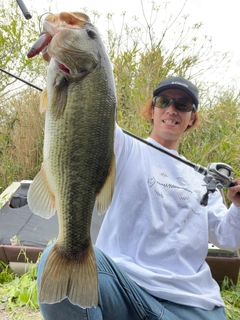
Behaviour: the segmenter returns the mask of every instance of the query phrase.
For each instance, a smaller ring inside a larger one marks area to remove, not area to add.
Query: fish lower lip
[[[58,68],[59,69],[65,73],[70,74],[70,70],[63,64],[57,61],[56,60],[56,64]]]

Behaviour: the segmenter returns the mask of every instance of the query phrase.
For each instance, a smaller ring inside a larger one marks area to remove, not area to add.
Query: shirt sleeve
[[[116,160],[117,176],[120,174],[125,164],[131,153],[132,148],[134,143],[133,138],[123,132],[123,131],[116,123],[115,126],[115,131],[114,150]]]
[[[209,196],[208,214],[209,230],[209,241],[220,248],[227,250],[234,251],[240,248],[240,207],[238,207],[233,204],[232,203],[228,210],[222,202],[220,198],[221,196],[220,192],[216,191],[215,193]]]

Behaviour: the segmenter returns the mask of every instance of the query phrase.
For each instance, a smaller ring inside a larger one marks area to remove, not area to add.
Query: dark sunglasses
[[[187,98],[180,98],[174,99],[167,96],[162,95],[160,96],[155,96],[153,100],[153,106],[159,108],[163,108],[161,109],[167,108],[172,104],[170,103],[174,103],[174,105],[175,109],[179,111],[184,112],[196,111],[196,108],[191,99]]]

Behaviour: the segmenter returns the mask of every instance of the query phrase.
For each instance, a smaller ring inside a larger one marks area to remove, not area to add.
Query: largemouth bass
[[[113,148],[116,105],[116,96],[114,80],[111,65],[98,31],[85,14],[64,12],[59,14],[46,16],[42,33],[27,55],[32,58],[41,51],[45,60],[49,61],[46,88],[43,92],[41,100],[41,110],[46,110],[43,157],[43,163],[42,168],[33,181],[28,191],[28,203],[32,212],[48,219],[57,212],[59,223],[59,232],[57,240],[50,253],[40,282],[39,299],[41,303],[56,303],[67,297],[73,304],[77,304],[84,308],[98,306],[98,278],[95,258],[90,235],[91,218],[95,203],[99,212],[104,212],[110,204],[114,188],[115,178],[115,160]]]

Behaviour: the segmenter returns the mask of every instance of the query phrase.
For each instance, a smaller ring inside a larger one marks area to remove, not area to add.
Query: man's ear
[[[192,126],[196,119],[196,112],[192,112],[191,117],[189,122],[189,126]]]
[[[197,119],[196,112],[192,112],[191,117],[188,124],[187,129],[186,127],[185,132],[188,130],[189,130],[196,120]]]

